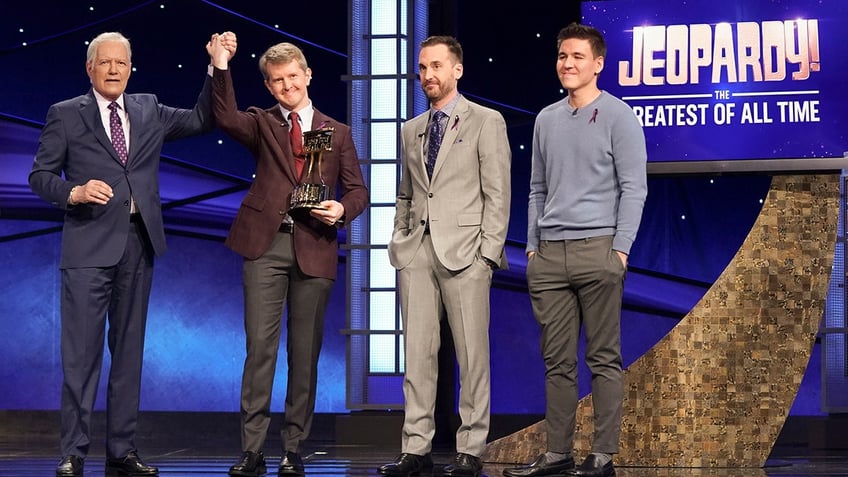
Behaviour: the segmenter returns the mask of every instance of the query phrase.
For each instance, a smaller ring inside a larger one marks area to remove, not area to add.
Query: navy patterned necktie
[[[110,109],[110,117],[109,117],[111,137],[112,143],[122,164],[126,165],[128,155],[124,133],[120,117],[117,112],[119,105],[113,101],[108,105],[108,109]]]
[[[442,138],[443,133],[442,129],[442,119],[447,115],[441,111],[436,111],[433,115],[429,129],[428,146],[426,166],[428,178],[432,179],[432,177]]]

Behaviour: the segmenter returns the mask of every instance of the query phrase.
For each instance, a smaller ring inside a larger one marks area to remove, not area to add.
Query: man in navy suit
[[[57,477],[81,476],[90,445],[90,424],[103,358],[103,344],[107,318],[109,324],[108,343],[111,359],[107,398],[106,469],[108,475],[147,476],[158,475],[158,468],[146,465],[138,456],[135,441],[145,330],[154,259],[166,250],[159,191],[158,171],[163,142],[205,133],[214,127],[211,111],[211,83],[208,75],[194,109],[179,109],[160,104],[153,94],[124,94],[131,71],[131,48],[127,37],[113,32],[99,35],[91,41],[87,51],[86,70],[93,87],[85,94],[50,106],[29,180],[32,190],[42,198],[65,210],[61,257],[61,349],[63,376],[61,403],[61,461],[56,470]]]

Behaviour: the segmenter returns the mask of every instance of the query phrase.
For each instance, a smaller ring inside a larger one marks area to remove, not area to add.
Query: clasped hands
[[[237,48],[237,38],[234,32],[226,31],[226,32],[213,34],[206,46],[206,50],[210,57],[213,66],[220,69],[226,69],[229,61],[235,55]]]

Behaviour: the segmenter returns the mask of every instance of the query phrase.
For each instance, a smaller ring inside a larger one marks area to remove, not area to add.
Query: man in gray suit
[[[389,260],[399,271],[399,286],[403,321],[406,374],[404,382],[405,418],[402,434],[402,452],[395,461],[379,467],[382,475],[406,475],[428,470],[432,467],[431,450],[435,430],[434,415],[440,339],[440,319],[445,313],[454,339],[460,375],[459,410],[461,421],[456,437],[457,457],[444,469],[447,475],[477,476],[483,468],[479,457],[484,451],[489,428],[490,384],[488,327],[490,310],[489,295],[493,269],[506,267],[504,245],[508,224],[510,200],[510,151],[503,117],[498,112],[471,102],[457,92],[457,83],[463,73],[461,45],[453,37],[435,36],[422,41],[419,57],[419,74],[422,87],[430,102],[431,109],[405,123],[402,132],[402,174],[397,197],[393,236],[388,246]]]

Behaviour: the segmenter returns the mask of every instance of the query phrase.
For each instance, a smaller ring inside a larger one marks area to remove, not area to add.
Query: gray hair
[[[132,53],[129,39],[120,33],[116,32],[106,32],[98,35],[90,42],[87,51],[87,62],[89,63],[93,62],[96,56],[98,47],[101,43],[113,41],[122,43],[125,47],[127,52],[128,58],[131,62]]]

